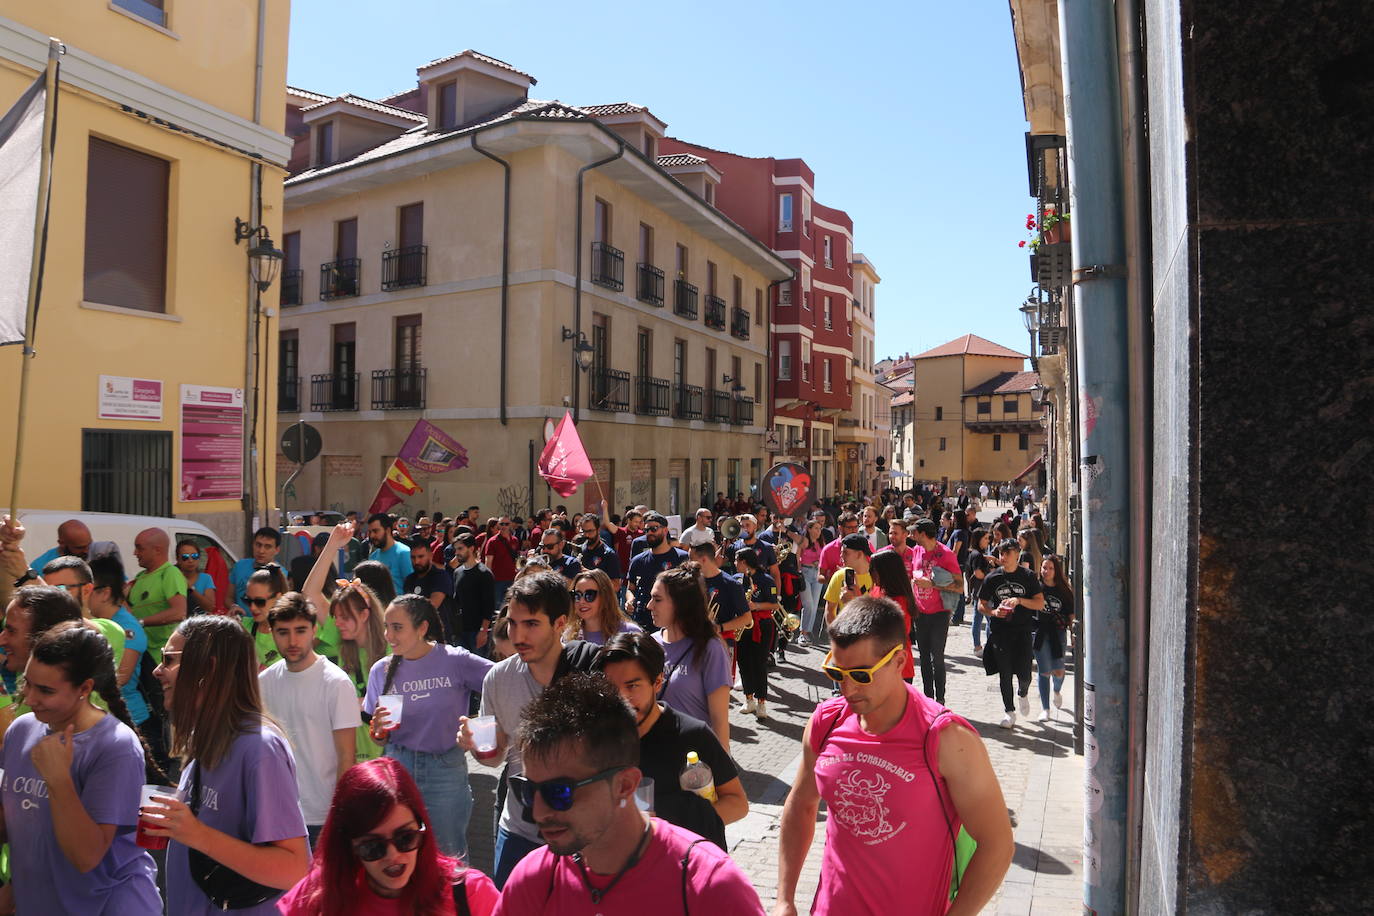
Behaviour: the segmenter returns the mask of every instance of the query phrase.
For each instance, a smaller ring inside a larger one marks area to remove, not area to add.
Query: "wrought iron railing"
[[[740,307],[734,307],[732,312],[731,329],[731,334],[739,339],[746,340],[750,338],[750,312]]]
[[[360,291],[361,260],[357,258],[347,258],[321,264],[320,272],[320,299],[326,301],[341,298],[358,296]]]
[[[694,385],[678,384],[674,394],[674,416],[680,419],[701,419],[703,407],[703,387]]]
[[[635,412],[643,415],[664,416],[669,414],[670,388],[668,380],[646,376],[637,376],[636,381],[636,397]]]
[[[629,372],[602,367],[594,367],[590,373],[589,409],[624,412],[630,410],[629,395]]]
[[[303,284],[303,269],[290,269],[281,271],[281,307],[299,306],[302,302]]]
[[[731,420],[732,424],[743,426],[752,425],[754,421],[754,402],[752,398],[746,397],[735,397],[733,401],[733,410]]]
[[[732,412],[731,407],[731,395],[724,391],[710,390],[706,392],[707,408],[707,421],[726,423],[730,422]]]
[[[622,251],[602,242],[593,242],[591,252],[591,279],[593,283],[616,290],[622,290],[624,285],[624,256]]]
[[[661,307],[664,303],[664,286],[665,278],[664,271],[651,264],[640,262],[637,266],[637,298],[641,301],[652,305]]]
[[[358,407],[358,390],[359,374],[355,372],[342,374],[317,374],[311,376],[311,410],[320,412],[343,411],[356,411]]]
[[[704,322],[708,327],[718,330],[724,330],[726,325],[726,303],[724,299],[718,296],[708,294],[705,298],[705,309]]]
[[[674,286],[674,312],[679,316],[694,320],[698,317],[698,287],[681,279],[677,279]]]
[[[411,287],[425,286],[427,281],[426,273],[427,265],[427,245],[416,245],[394,250],[384,251],[382,255],[382,289],[387,291]]]
[[[426,406],[426,393],[427,371],[423,366],[413,368],[390,370],[373,370],[372,375],[372,407],[379,410],[422,409]]]

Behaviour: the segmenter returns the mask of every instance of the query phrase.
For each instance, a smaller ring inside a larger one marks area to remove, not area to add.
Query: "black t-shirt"
[[[977,549],[970,549],[966,559],[962,565],[968,585],[968,593],[976,598],[980,591],[983,580],[977,578],[974,574],[976,569],[987,573],[987,565],[984,553]]]
[[[778,591],[772,577],[765,572],[760,571],[751,575],[749,579],[751,586],[746,594],[747,601],[757,603],[771,603],[776,604],[778,600]]]
[[[579,554],[580,565],[584,570],[600,569],[610,578],[614,580],[623,578],[623,572],[619,557],[613,546],[608,545],[599,537],[584,546]]]
[[[968,530],[961,526],[957,526],[950,536],[947,546],[952,546],[958,543],[957,560],[961,568],[963,568],[968,559],[970,535]]]
[[[1038,627],[1052,624],[1061,630],[1067,629],[1069,620],[1074,615],[1074,598],[1072,592],[1066,589],[1047,587],[1042,589],[1045,599],[1045,608],[1039,612]]]
[[[738,578],[722,571],[715,576],[704,579],[706,585],[708,600],[708,610],[714,607],[716,624],[723,624],[748,612],[748,608],[743,588]]]
[[[458,567],[453,573],[453,595],[458,608],[461,632],[475,632],[481,629],[483,622],[493,618],[495,609],[495,597],[494,576],[484,564],[478,563],[470,568]]]
[[[979,591],[979,599],[995,606],[1008,597],[1018,597],[1029,598],[1041,594],[1042,590],[1038,578],[1029,571],[1019,567],[1008,573],[999,566],[987,575]],[[1038,612],[1019,604],[1009,618],[989,617],[992,632],[1002,629],[1032,629]]]
[[[654,809],[657,816],[706,838],[726,850],[725,826],[711,804],[696,794],[680,788],[680,777],[688,752],[695,751],[701,761],[711,768],[715,785],[719,786],[738,777],[738,769],[706,723],[666,706],[661,706],[661,713],[654,725],[641,739],[640,770],[654,781]]]
[[[453,588],[452,577],[448,570],[436,564],[431,564],[426,573],[412,572],[405,579],[403,585],[403,593],[419,595],[428,600],[433,593],[438,592],[445,595],[437,611],[441,622],[446,629],[451,629],[455,622],[453,603],[451,597]],[[431,634],[436,637],[440,634]]]

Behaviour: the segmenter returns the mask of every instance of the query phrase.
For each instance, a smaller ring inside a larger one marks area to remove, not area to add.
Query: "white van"
[[[26,556],[31,563],[44,552],[57,545],[57,529],[64,522],[74,519],[82,521],[90,529],[93,545],[106,541],[116,544],[127,576],[131,578],[139,572],[134,555],[134,542],[138,533],[149,528],[162,528],[170,537],[169,554],[180,540],[191,539],[203,548],[214,546],[221,552],[228,567],[232,567],[237,557],[212,530],[200,523],[183,519],[63,510],[20,510],[18,516],[26,531],[22,544]],[[206,568],[203,559],[200,568]]]

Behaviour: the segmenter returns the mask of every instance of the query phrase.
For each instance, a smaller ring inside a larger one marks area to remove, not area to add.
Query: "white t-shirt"
[[[710,542],[714,542],[714,532],[709,526],[704,529],[698,529],[695,524],[688,527],[684,530],[679,538],[679,543],[685,548],[689,548],[698,544]]]
[[[359,701],[351,679],[342,669],[321,655],[302,672],[289,672],[283,659],[259,673],[259,679],[263,702],[268,712],[286,731],[294,752],[301,810],[308,827],[322,825],[326,818],[336,783],[338,760],[333,738],[334,730],[354,729],[361,724]]]

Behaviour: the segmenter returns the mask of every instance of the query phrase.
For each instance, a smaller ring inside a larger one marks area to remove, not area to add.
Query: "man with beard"
[[[416,538],[410,544],[413,571],[405,578],[403,592],[422,596],[434,606],[443,629],[443,641],[451,645],[457,645],[458,622],[455,618],[452,599],[453,581],[451,574],[443,566],[434,563],[429,542]]]
[[[376,513],[367,518],[367,536],[371,547],[368,559],[383,563],[389,570],[397,594],[404,593],[405,578],[413,572],[410,547],[396,539],[394,534],[395,522],[392,516],[385,513]]]
[[[516,568],[516,560],[520,553],[520,544],[513,535],[511,519],[507,514],[499,517],[496,532],[480,544],[481,556],[487,567],[492,572],[495,583],[495,607],[499,608],[504,600],[506,592],[515,578]]]
[[[765,912],[747,877],[724,851],[687,830],[639,811],[633,798],[643,776],[637,765],[641,747],[633,713],[605,678],[575,674],[552,685],[527,708],[518,741],[527,772],[510,778],[511,796],[527,805],[547,847],[528,855],[509,877],[496,916],[535,913],[629,915],[663,910],[702,913],[760,916]]]
[[[658,574],[681,565],[688,557],[686,552],[672,546],[669,540],[667,519],[659,513],[651,512],[645,516],[644,536],[646,548],[630,561],[627,577],[627,584],[632,593],[627,602],[634,620],[647,632],[655,630],[649,611],[650,591]]]
[[[733,544],[735,550],[747,547],[753,548],[758,556],[759,568],[767,572],[775,584],[780,583],[780,574],[775,545],[759,537],[759,520],[751,514],[743,514],[737,517],[741,527],[741,536]]]
[[[280,659],[259,673],[259,684],[265,709],[285,730],[293,748],[300,802],[311,844],[316,843],[327,815],[337,780],[355,761],[355,738],[360,718],[358,702],[351,679],[342,669],[314,651],[318,618],[312,605],[298,591],[282,595],[266,617]]]

